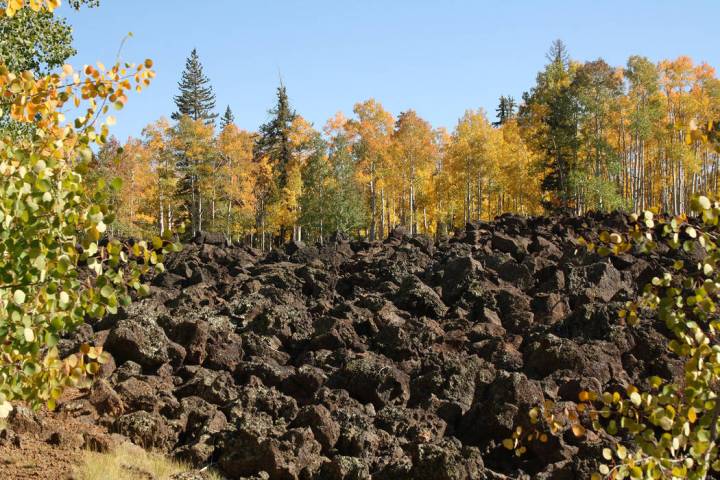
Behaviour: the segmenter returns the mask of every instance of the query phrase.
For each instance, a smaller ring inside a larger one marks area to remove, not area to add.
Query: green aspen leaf
[[[663,416],[659,418],[659,426],[665,430],[668,431],[672,429],[673,423],[672,419],[667,416]]]
[[[14,291],[13,298],[14,303],[20,305],[24,304],[26,299],[26,295],[24,291],[19,289]]]
[[[45,342],[46,346],[51,348],[58,344],[59,339],[56,335],[50,332],[46,332],[45,337]]]
[[[100,292],[101,296],[105,298],[109,298],[115,293],[114,288],[110,285],[105,285],[101,288]]]
[[[69,304],[70,302],[70,298],[68,293],[64,291],[61,291],[59,295],[59,299],[60,305],[62,308],[66,308]]]
[[[23,329],[23,333],[24,339],[28,342],[32,342],[35,340],[35,336],[34,332],[31,328],[27,327]]]
[[[12,412],[13,408],[11,404],[11,403],[6,400],[3,400],[0,404],[0,419],[3,419],[8,418],[9,414]]]
[[[699,207],[704,210],[709,210],[712,206],[711,202],[707,197],[703,196],[699,196],[697,200],[698,202]]]

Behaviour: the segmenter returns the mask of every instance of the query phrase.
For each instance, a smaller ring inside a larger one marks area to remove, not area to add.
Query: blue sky
[[[272,106],[280,73],[296,110],[320,128],[338,110],[350,115],[353,104],[373,96],[394,114],[412,108],[434,125],[452,128],[466,109],[482,107],[494,114],[498,96],[508,94],[519,98],[532,84],[552,40],[562,37],[574,59],[589,60],[601,57],[613,65],[623,65],[629,55],[640,54],[656,60],[685,54],[720,68],[718,21],[720,14],[720,1],[526,1],[322,0],[101,0],[100,8],[71,12],[66,5],[61,10],[73,26],[78,55],[70,62],[76,65],[97,62],[111,63],[124,36],[131,30],[134,35],[123,48],[122,59],[132,62],[153,58],[157,77],[152,86],[140,94],[133,94],[126,109],[120,113],[113,133],[123,140],[129,135],[139,135],[144,125],[174,111],[173,99],[185,60],[192,48],[197,48],[217,95],[218,112],[230,104],[240,127],[253,130],[267,119],[267,109]]]

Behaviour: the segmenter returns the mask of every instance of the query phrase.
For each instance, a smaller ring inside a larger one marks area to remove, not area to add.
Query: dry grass
[[[165,480],[175,474],[185,472],[192,469],[190,467],[159,454],[148,452],[127,442],[111,452],[102,454],[88,451],[83,458],[83,462],[77,469],[73,478],[80,480],[103,480],[107,479],[120,480]],[[222,480],[220,476],[212,472],[207,472],[207,479],[212,480]]]

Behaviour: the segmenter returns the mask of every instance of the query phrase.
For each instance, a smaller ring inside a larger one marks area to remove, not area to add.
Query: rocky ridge
[[[606,258],[587,252],[577,239],[596,236],[600,230],[623,231],[628,219],[620,214],[560,218],[503,216],[490,223],[472,223],[452,238],[436,241],[394,230],[385,242],[350,241],[339,234],[323,245],[308,246],[295,242],[265,254],[240,246],[230,246],[214,235],[202,235],[166,262],[166,272],[154,278],[151,296],[62,342],[66,354],[88,341],[103,345],[115,358],[83,401],[87,407],[78,411],[142,446],[167,452],[200,465],[212,464],[228,478],[281,479],[414,479],[443,480],[523,478],[552,479],[588,478],[610,438],[591,434],[579,439],[569,433],[546,444],[531,445],[527,455],[517,459],[500,444],[516,425],[528,425],[528,411],[546,398],[559,403],[576,401],[581,390],[622,388],[630,383],[642,386],[649,375],[671,377],[681,373],[682,364],[667,352],[664,326],[648,319],[632,329],[618,321],[617,310],[674,258],[631,254]]]

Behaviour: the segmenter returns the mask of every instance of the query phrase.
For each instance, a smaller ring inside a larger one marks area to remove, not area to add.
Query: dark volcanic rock
[[[173,426],[162,415],[142,411],[138,411],[121,416],[117,419],[114,425],[115,431],[125,436],[136,444],[147,449],[154,449],[164,451],[170,450],[177,440],[177,434]]]
[[[142,446],[167,451],[198,466],[214,463],[227,478],[302,480],[437,479],[586,478],[603,443],[566,434],[529,448],[528,456],[519,461],[500,444],[518,426],[530,426],[529,410],[547,399],[571,407],[581,391],[640,385],[651,375],[682,378],[682,365],[667,349],[666,330],[647,319],[631,328],[617,320],[617,310],[665,265],[656,257],[630,254],[604,259],[578,245],[580,235],[596,241],[598,227],[617,231],[628,224],[623,214],[594,214],[586,217],[528,218],[504,215],[491,222],[473,222],[449,238],[441,232],[439,243],[395,227],[384,242],[351,241],[340,233],[321,245],[294,242],[265,254],[227,242],[223,235],[200,233],[183,251],[166,257],[166,272],[152,279],[153,294],[114,316],[63,340],[61,348],[69,353],[85,342],[102,343],[115,359],[84,402],[105,423]],[[11,418],[17,430],[36,428],[32,415],[18,409]]]
[[[423,283],[420,279],[413,275],[410,275],[403,280],[396,298],[396,302],[399,307],[409,311],[415,312],[420,315],[426,315],[435,319],[442,318],[448,310],[437,293],[431,288]]]
[[[390,361],[383,357],[371,354],[362,355],[348,361],[346,365],[334,376],[334,382],[337,386],[346,390],[354,397],[365,403],[372,403],[377,409],[389,404],[405,404],[410,397],[409,388],[409,376],[398,368]]]
[[[132,306],[129,315],[137,315],[119,321],[111,330],[105,342],[105,349],[112,353],[117,363],[120,364],[128,360],[136,362],[144,368],[150,369],[159,367],[170,360],[170,341],[161,327],[157,324],[157,316],[151,311],[144,311],[141,304]]]

